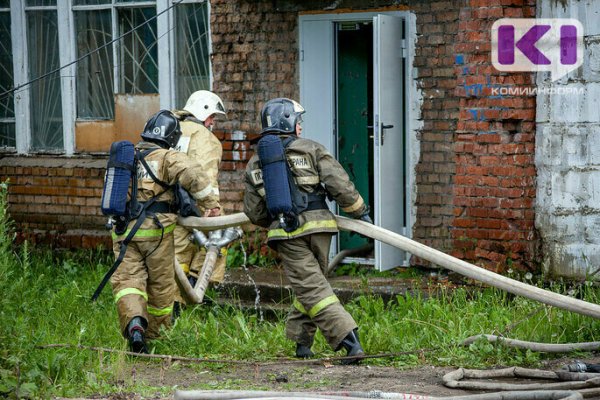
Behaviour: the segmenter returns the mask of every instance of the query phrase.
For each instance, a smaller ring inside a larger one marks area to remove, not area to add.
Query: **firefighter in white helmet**
[[[207,90],[200,90],[191,94],[182,110],[173,111],[179,119],[182,133],[176,148],[203,166],[204,171],[209,177],[212,190],[208,195],[219,206],[209,209],[199,208],[204,217],[212,217],[222,215],[218,185],[218,174],[222,156],[222,146],[220,141],[212,132],[215,118],[226,115],[225,107],[219,96]],[[174,233],[176,257],[193,287],[203,264],[206,252],[190,241],[190,231],[186,228],[177,225]],[[223,247],[221,255],[218,259],[210,279],[211,283],[220,283],[224,279],[226,259],[226,249]],[[183,299],[179,295],[178,301],[183,303]]]

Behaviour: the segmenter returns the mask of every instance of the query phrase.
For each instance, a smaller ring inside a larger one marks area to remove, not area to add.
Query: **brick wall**
[[[493,269],[512,263],[519,267],[530,268],[534,266],[538,241],[534,226],[535,168],[533,163],[535,98],[493,95],[493,88],[533,85],[532,76],[525,74],[508,74],[496,72],[490,65],[490,27],[494,20],[503,17],[529,17],[535,14],[534,0],[504,0],[495,3],[481,0],[411,1],[371,1],[347,0],[341,3],[345,10],[335,9],[337,2],[316,0],[238,1],[211,0],[211,15],[214,91],[222,97],[228,110],[228,119],[217,123],[215,133],[223,141],[224,155],[220,177],[222,200],[227,212],[240,211],[243,192],[243,170],[252,153],[248,139],[260,131],[259,111],[266,100],[275,97],[299,98],[298,75],[298,34],[297,19],[300,12],[348,12],[362,10],[408,10],[416,15],[417,40],[414,57],[414,72],[422,95],[421,114],[423,125],[418,134],[420,157],[416,169],[416,221],[413,233],[415,239],[464,259],[474,261]],[[12,212],[23,228],[38,230],[51,229],[63,232],[102,228],[104,220],[98,213],[101,165],[73,167],[73,174],[86,182],[70,180],[33,181],[58,176],[61,166],[48,166],[45,176],[41,171],[17,170],[2,159],[0,177],[10,176],[19,192],[11,192]],[[26,187],[42,183],[55,191],[50,196]],[[63,195],[68,190],[78,190],[73,198]],[[40,204],[40,211],[34,211],[32,204]]]
[[[503,95],[510,88],[530,88],[535,85],[533,73],[500,73],[491,66],[491,26],[498,18],[535,18],[535,0],[507,0],[496,3],[501,5],[488,7],[489,1],[471,0],[460,8],[453,73],[458,79],[455,93],[458,98],[459,114],[453,143],[454,159],[456,168],[452,186],[454,220],[451,224],[452,254],[460,258],[474,260],[490,269],[502,269],[511,265],[522,268],[532,269],[537,268],[536,262],[537,236],[534,224],[535,182],[536,171],[534,163],[535,145],[535,97]]]
[[[227,121],[219,121],[217,129],[222,131],[217,134],[223,141],[223,161],[220,177],[220,187],[222,202],[227,212],[240,211],[244,208],[241,202],[243,195],[243,173],[246,163],[252,155],[248,139],[260,132],[260,111],[264,103],[274,97],[298,98],[297,49],[297,13],[281,12],[274,8],[272,1],[242,1],[212,0],[211,5],[211,33],[212,37],[214,90],[224,101],[228,112]]]
[[[102,159],[70,159],[46,157],[5,157],[0,160],[0,180],[9,179],[9,213],[17,225],[17,242],[27,240],[33,243],[41,243],[63,248],[92,248],[102,245],[108,246],[111,242],[108,232],[103,228],[107,219],[101,215],[100,206],[104,172],[106,161]]]

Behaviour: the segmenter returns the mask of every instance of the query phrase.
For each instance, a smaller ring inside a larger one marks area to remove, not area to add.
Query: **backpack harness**
[[[284,150],[298,137],[292,136],[281,138],[277,135],[269,134],[259,140],[257,149],[264,187],[266,195],[265,199],[270,217],[279,219],[281,227],[288,233],[296,230],[299,226],[298,217],[302,212],[307,211],[328,208],[325,200],[326,193],[321,184],[314,193],[307,193],[299,189],[292,172]]]

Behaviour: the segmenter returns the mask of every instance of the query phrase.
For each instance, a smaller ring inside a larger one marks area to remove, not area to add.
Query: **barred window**
[[[13,60],[11,38],[10,4],[9,0],[0,0],[0,94],[12,89],[14,80],[13,69]],[[0,147],[15,147],[15,122],[14,101],[13,94],[10,93],[0,98]]]

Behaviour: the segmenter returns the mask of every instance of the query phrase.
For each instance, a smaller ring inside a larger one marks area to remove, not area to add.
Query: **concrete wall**
[[[536,120],[537,124],[535,157],[538,174],[537,181],[536,225],[541,236],[543,260],[543,269],[550,274],[574,277],[584,277],[600,268],[600,23],[600,1],[572,1],[538,0],[537,16],[541,18],[576,18],[583,24],[585,37],[584,66],[552,83],[547,74],[538,74],[538,88],[553,89],[556,93],[538,92]]]

